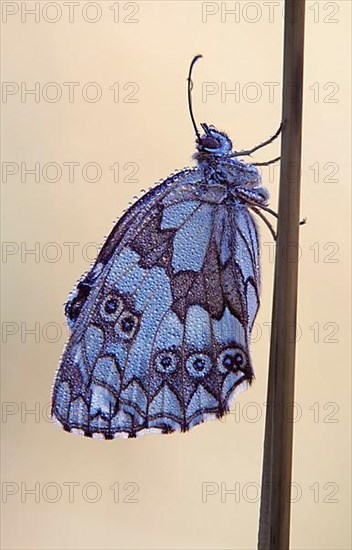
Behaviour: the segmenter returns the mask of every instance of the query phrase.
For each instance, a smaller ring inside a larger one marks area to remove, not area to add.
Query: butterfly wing
[[[168,433],[177,430],[184,431],[212,416],[221,416],[228,410],[230,398],[251,381],[253,376],[249,353],[249,336],[259,303],[259,266],[257,232],[252,218],[243,204],[225,203],[226,189],[221,186],[205,187],[199,170],[192,170],[180,173],[164,183],[129,210],[116,226],[103,248],[91,273],[79,284],[66,309],[73,331],[58,371],[53,394],[53,416],[69,431],[81,430],[84,434],[109,438],[120,436],[133,436],[152,430]]]

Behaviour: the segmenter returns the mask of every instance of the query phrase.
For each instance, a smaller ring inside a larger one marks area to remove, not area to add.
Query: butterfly
[[[257,166],[274,162],[248,164],[239,159],[270,143],[280,134],[281,126],[273,137],[249,150],[235,151],[227,134],[206,123],[200,124],[204,133],[200,134],[193,115],[191,93],[193,85],[191,77],[194,64],[200,56],[196,56],[190,66],[188,80],[189,111],[196,136],[196,167],[183,169],[150,190],[125,213],[112,230],[90,271],[78,283],[64,308],[71,334],[55,378],[52,401],[52,417],[67,431],[100,438],[133,437],[152,431],[166,434],[176,431],[186,431],[209,418],[222,417],[229,409],[231,400],[252,382],[254,375],[250,352],[250,338],[260,299],[260,265],[258,232],[253,213],[261,217],[274,235],[274,230],[262,211],[276,215],[268,206],[269,194],[263,186]]]

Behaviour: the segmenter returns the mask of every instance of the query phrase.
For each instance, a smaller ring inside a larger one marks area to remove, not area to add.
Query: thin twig
[[[258,550],[285,550],[289,549],[290,531],[290,497],[292,461],[294,384],[295,360],[295,345],[297,304],[298,262],[293,262],[291,255],[287,255],[288,247],[297,247],[298,252],[301,154],[304,30],[305,0],[285,1],[284,73],[283,80],[283,118],[285,125],[282,136],[279,205],[272,324],[264,450]]]

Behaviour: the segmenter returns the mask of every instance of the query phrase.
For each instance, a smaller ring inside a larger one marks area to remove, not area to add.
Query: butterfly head
[[[210,155],[221,156],[229,154],[232,150],[232,143],[229,137],[223,132],[218,131],[214,126],[203,123],[201,125],[205,133],[197,138],[197,151],[203,155],[209,154]]]

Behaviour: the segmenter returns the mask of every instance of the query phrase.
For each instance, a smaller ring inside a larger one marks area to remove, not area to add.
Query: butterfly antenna
[[[188,78],[188,103],[189,111],[192,123],[198,140],[200,140],[200,136],[194,116],[192,106],[192,96],[193,82],[191,77],[193,68],[197,60],[203,56],[201,55],[196,55],[193,59],[190,66]]]

